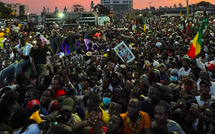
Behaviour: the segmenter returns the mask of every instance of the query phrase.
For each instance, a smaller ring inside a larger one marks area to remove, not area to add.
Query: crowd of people
[[[7,23],[6,27],[0,34],[2,42],[0,44],[0,64],[0,133],[15,134],[80,134],[173,134],[215,134],[215,57],[214,53],[215,41],[215,22],[211,16],[188,19],[181,17],[162,18],[154,16],[147,18],[147,28],[135,21],[130,21],[123,24],[117,24],[107,23],[103,27],[84,25],[60,28],[55,28],[51,25],[40,28],[34,28],[34,24],[21,25],[17,23]],[[207,25],[202,34],[202,52],[192,59],[187,54],[189,47],[202,24],[202,19],[207,19]],[[123,62],[116,53],[113,48],[123,41],[134,55],[135,59],[130,62]],[[118,25],[124,25],[120,29]]]

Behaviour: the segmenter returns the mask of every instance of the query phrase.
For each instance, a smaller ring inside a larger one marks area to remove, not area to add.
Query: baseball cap
[[[171,69],[170,74],[174,74],[178,75],[178,69]]]
[[[206,84],[209,86],[211,86],[212,85],[210,81],[205,79],[202,79],[199,84],[205,83]]]
[[[35,100],[31,100],[27,105],[26,107],[27,109],[31,109],[35,106],[40,105],[39,101],[36,99]]]
[[[183,56],[182,60],[186,60],[190,62],[191,62],[191,59],[190,58],[187,54]]]
[[[62,110],[67,110],[72,111],[74,104],[74,100],[71,98],[66,98],[62,103],[62,104],[61,110],[64,111]]]

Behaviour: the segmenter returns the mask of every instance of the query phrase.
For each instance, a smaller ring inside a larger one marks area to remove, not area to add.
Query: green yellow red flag
[[[202,48],[202,40],[201,40],[204,27],[207,25],[207,19],[205,19],[204,18],[203,23],[196,35],[193,40],[187,53],[188,56],[192,59],[201,52]]]
[[[146,18],[145,18],[143,30],[145,33],[146,29]]]

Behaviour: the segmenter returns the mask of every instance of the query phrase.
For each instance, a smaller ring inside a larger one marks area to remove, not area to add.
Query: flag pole
[[[187,21],[189,17],[189,4],[188,0],[186,0],[187,4]]]

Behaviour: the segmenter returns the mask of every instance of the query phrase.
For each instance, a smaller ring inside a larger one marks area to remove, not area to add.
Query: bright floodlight
[[[61,18],[65,17],[64,16],[64,13],[60,13],[57,15]]]

